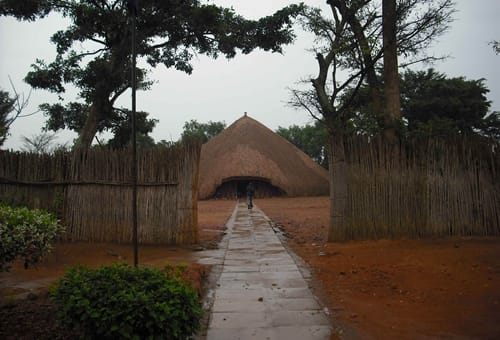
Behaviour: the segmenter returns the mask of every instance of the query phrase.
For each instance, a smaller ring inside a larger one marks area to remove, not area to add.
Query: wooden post
[[[128,0],[128,6],[132,19],[132,64],[131,68],[132,106],[132,167],[133,198],[132,207],[133,231],[132,235],[134,252],[134,266],[138,267],[138,229],[137,202],[137,157],[136,134],[136,60],[136,30],[137,2],[136,0]]]

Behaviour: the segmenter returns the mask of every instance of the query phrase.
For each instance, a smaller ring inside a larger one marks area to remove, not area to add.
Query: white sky
[[[273,130],[281,126],[287,127],[293,124],[302,125],[313,121],[305,111],[296,111],[286,105],[289,95],[287,87],[293,87],[298,80],[317,73],[317,66],[313,55],[306,51],[312,44],[312,36],[304,33],[299,33],[295,45],[284,47],[284,55],[256,51],[248,55],[238,55],[232,60],[221,58],[214,60],[201,56],[197,60],[193,60],[194,72],[190,75],[160,66],[151,72],[150,78],[156,81],[151,91],[137,93],[137,109],[149,112],[159,122],[151,135],[156,140],[177,140],[180,136],[185,121],[196,118],[199,122],[216,121],[225,121],[228,126],[245,112]],[[450,77],[463,76],[469,79],[485,78],[487,87],[491,90],[487,97],[492,101],[491,111],[500,111],[500,54],[496,56],[488,42],[492,40],[500,40],[500,26],[498,19],[500,12],[500,0],[457,0],[455,19],[449,32],[440,38],[429,54],[452,56],[448,59],[433,66]],[[12,92],[8,77],[10,76],[18,92],[28,95],[30,86],[22,81],[37,57],[51,63],[55,55],[55,48],[48,39],[55,31],[67,27],[67,23],[54,15],[34,23],[18,22],[10,18],[0,17],[0,88]],[[257,18],[268,15],[292,2],[283,0],[214,0],[216,4],[234,8],[236,12],[250,18]],[[39,134],[46,118],[40,113],[30,117],[18,119],[11,127],[11,135],[4,144],[3,149],[18,149],[22,146],[21,137]],[[35,111],[39,104],[46,102],[55,103],[58,98],[49,92],[39,90],[33,91],[26,113]],[[59,132],[59,142],[71,141],[76,135],[70,132]],[[123,94],[118,104],[130,108],[130,92]],[[306,4],[323,7],[326,0],[305,0]],[[77,92],[73,89],[64,95],[67,100],[73,100]],[[428,65],[420,65],[423,70]]]

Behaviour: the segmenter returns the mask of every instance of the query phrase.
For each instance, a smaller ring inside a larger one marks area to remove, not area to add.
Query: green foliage
[[[117,114],[116,101],[131,85],[131,22],[124,1],[111,0],[97,1],[77,1],[67,0],[19,1],[5,0],[0,11],[0,15],[9,15],[26,20],[34,20],[56,11],[73,22],[70,26],[53,34],[51,41],[55,44],[57,55],[51,63],[37,59],[25,80],[34,88],[43,89],[62,95],[68,83],[80,89],[81,101],[64,104],[46,105],[41,108],[49,118],[47,129],[69,128],[79,133],[78,147],[89,148],[96,133],[103,130],[112,130],[114,125],[109,123]],[[153,68],[163,64],[167,68],[175,68],[187,73],[192,73],[191,59],[198,54],[204,54],[214,58],[221,54],[231,59],[239,51],[247,55],[256,48],[274,52],[282,52],[282,45],[289,44],[293,41],[292,20],[301,9],[301,5],[290,5],[270,16],[255,20],[248,20],[238,15],[231,9],[203,3],[197,0],[156,0],[141,2],[136,24],[137,57]],[[138,89],[146,90],[153,84],[146,79],[147,69],[137,68]]]
[[[121,338],[128,339],[187,339],[198,329],[203,310],[193,287],[182,279],[183,268],[168,267],[166,272],[144,267],[135,268],[124,264],[114,264],[107,267],[102,266],[95,270],[80,266],[69,269],[65,275],[51,291],[51,297],[59,306],[58,316],[61,322],[70,328],[77,329],[88,338],[111,339]]]
[[[492,47],[494,51],[497,55],[500,54],[500,45],[499,41],[494,40],[489,43]]]
[[[15,99],[11,98],[10,97],[8,92],[0,90],[0,145],[1,147],[7,138],[10,124],[9,114],[14,108]]]
[[[402,135],[428,136],[479,135],[486,136],[500,140],[500,115],[496,112],[488,112],[490,105],[486,95],[489,91],[484,83],[484,79],[474,80],[468,80],[463,77],[449,78],[433,69],[425,71],[414,71],[408,70],[401,75],[401,107],[403,119],[401,130]],[[348,111],[350,134],[376,135],[381,132],[382,126],[373,110],[368,86],[362,86],[357,92],[356,98],[349,103]],[[350,97],[348,95],[341,99],[345,101]]]
[[[357,95],[357,90],[366,81],[372,90],[371,99],[374,103],[371,109],[376,112],[377,124],[383,123],[384,113],[379,102],[381,85],[381,77],[377,76],[376,70],[383,67],[383,17],[381,2],[372,0],[362,1],[350,1],[328,0],[329,10],[325,12],[317,8],[305,7],[299,18],[305,30],[314,34],[315,38],[312,50],[318,65],[317,78],[306,79],[301,83],[308,84],[309,88],[292,89],[289,104],[294,108],[307,110],[311,115],[322,120],[336,136],[350,133],[349,128],[361,126],[370,131],[374,128],[372,119],[367,125],[362,121],[353,122],[350,108]],[[455,3],[451,0],[420,0],[416,1],[397,1],[395,30],[398,56],[404,56],[406,61],[413,62],[437,59],[434,57],[425,55],[425,50],[436,38],[447,30],[452,19]]]
[[[308,155],[315,161],[323,167],[328,168],[328,162],[326,146],[328,137],[326,127],[317,121],[314,125],[309,125],[301,126],[293,125],[287,128],[279,127],[276,131],[276,133],[287,140]]]
[[[40,109],[48,118],[45,127],[50,130],[56,131],[62,129],[67,129],[75,131],[79,131],[84,127],[86,115],[84,113],[88,111],[89,107],[87,104],[72,102],[65,106],[60,103],[52,104],[41,104]]]
[[[202,142],[200,143],[205,143],[209,140],[214,137],[225,129],[226,125],[224,121],[220,122],[216,122],[210,121],[207,123],[200,123],[196,120],[193,119],[188,122],[184,122],[183,131],[181,137],[183,141],[190,139],[196,139]]]
[[[403,74],[401,83],[402,113],[408,124],[408,129],[410,133],[414,132],[418,133],[427,130],[427,135],[453,135],[457,134],[472,135],[481,129],[482,122],[488,112],[490,104],[485,95],[489,92],[484,83],[484,79],[474,80],[467,80],[463,77],[448,78],[432,69],[416,72],[409,70]]]
[[[126,147],[131,144],[132,132],[131,111],[127,110],[119,110],[121,114],[114,117],[108,124],[110,129],[113,133],[113,138],[109,140],[108,145],[113,148],[117,149]],[[144,147],[150,147],[154,145],[154,141],[148,134],[152,132],[158,120],[154,119],[147,119],[148,113],[140,111],[136,112],[136,122],[137,144]]]
[[[8,270],[12,262],[19,257],[23,259],[25,268],[35,266],[51,249],[51,244],[64,230],[55,217],[46,211],[40,210],[31,210],[27,208],[15,208],[0,204],[0,271]]]
[[[21,0],[23,1],[15,0],[2,0],[0,8],[0,16],[13,16],[19,19],[31,21],[36,19],[38,17],[44,17],[50,10],[50,0]]]
[[[494,111],[483,118],[479,123],[478,127],[477,127],[482,135],[486,136],[500,142],[500,111]]]

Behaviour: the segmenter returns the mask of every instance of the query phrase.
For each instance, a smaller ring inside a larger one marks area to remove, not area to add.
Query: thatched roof
[[[329,189],[328,172],[303,152],[283,138],[254,119],[250,118],[246,114],[202,146],[200,163],[199,198],[204,199],[212,197],[223,183],[233,179],[260,179],[279,189],[288,196],[298,196],[327,195]]]

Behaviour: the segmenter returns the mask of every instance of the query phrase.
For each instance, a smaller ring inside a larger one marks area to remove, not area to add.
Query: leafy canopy
[[[199,123],[197,120],[193,119],[189,121],[184,123],[183,130],[181,137],[181,140],[193,139],[197,139],[201,141],[201,143],[205,143],[217,135],[221,132],[226,128],[226,123],[222,121],[213,122],[215,121],[210,121],[206,123]]]
[[[6,139],[9,133],[9,129],[10,123],[9,115],[14,108],[15,99],[11,98],[8,92],[0,90],[0,146],[2,146]]]
[[[70,128],[80,133],[80,144],[89,147],[96,132],[111,129],[118,114],[114,105],[116,101],[131,85],[131,24],[123,0],[81,1],[57,0],[26,1],[21,4],[16,0],[6,0],[0,14],[13,16],[25,20],[35,20],[56,11],[72,21],[70,26],[55,33],[50,40],[56,45],[57,55],[51,63],[37,60],[25,80],[35,88],[43,89],[62,95],[69,83],[80,90],[79,95],[83,102],[50,105],[46,103],[42,108],[49,119],[46,127],[53,129]],[[141,6],[136,22],[137,55],[146,67],[151,68],[162,65],[189,73],[193,71],[191,59],[200,53],[214,58],[220,55],[233,58],[239,50],[246,55],[256,48],[274,52],[282,52],[282,45],[293,42],[292,21],[301,9],[302,5],[290,5],[270,16],[255,20],[247,20],[230,9],[203,3],[197,0],[151,0],[139,2]],[[148,89],[152,83],[147,80],[147,68],[141,68],[137,68],[138,89]]]
[[[429,69],[425,71],[418,71],[406,70],[401,76],[401,104],[403,119],[403,128],[409,135],[432,136],[468,135],[476,134],[499,139],[500,135],[500,117],[498,112],[488,112],[491,104],[487,99],[486,95],[489,91],[485,84],[484,79],[468,80],[463,77],[449,78],[433,69]],[[358,92],[358,98],[352,103],[350,112],[352,133],[374,135],[378,133],[380,128],[376,123],[376,119],[373,115],[367,86],[363,86]]]
[[[487,99],[486,95],[489,91],[484,83],[484,79],[468,80],[463,77],[448,78],[443,74],[437,72],[432,69],[414,72],[408,69],[402,76],[402,107],[403,115],[408,121],[408,129],[412,131],[426,127],[436,127],[439,122],[447,123],[449,129],[440,132],[444,133],[471,134],[481,129],[483,121],[487,114],[491,103]]]
[[[312,125],[306,125],[302,126],[294,125],[287,127],[289,128],[279,127],[276,131],[276,133],[287,140],[305,153],[320,165],[326,168],[328,167],[327,150],[326,151],[327,139],[327,128],[321,123],[317,121]]]
[[[350,105],[357,98],[357,90],[367,81],[373,93],[370,100],[379,99],[382,86],[381,77],[375,72],[382,68],[383,48],[382,35],[383,31],[381,2],[374,0],[326,0],[331,11],[324,13],[318,8],[306,7],[300,18],[303,28],[316,36],[312,47],[318,66],[317,76],[304,81],[309,84],[309,89],[292,89],[289,105],[298,109],[304,109],[317,119],[324,121],[330,130],[338,134],[348,130]],[[425,54],[425,50],[437,37],[448,29],[454,10],[453,0],[410,0],[396,2],[396,40],[398,57],[409,63],[415,63],[421,61],[431,61],[437,58]],[[379,117],[383,113],[380,106],[373,110]],[[383,125],[378,120],[376,124]]]

